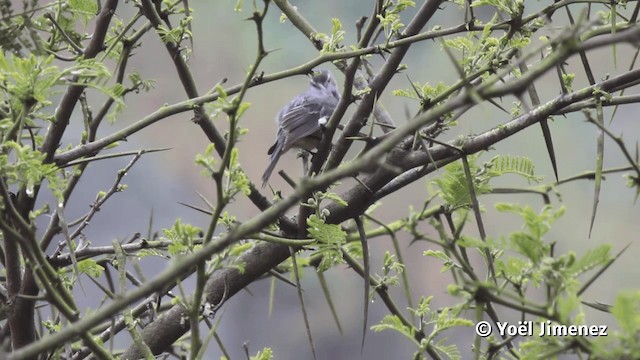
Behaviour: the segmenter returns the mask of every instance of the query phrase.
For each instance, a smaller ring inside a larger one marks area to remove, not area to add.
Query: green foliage
[[[25,52],[33,52],[37,51],[36,46],[29,35],[30,32],[34,30],[35,26],[32,21],[32,18],[26,15],[31,14],[38,5],[38,1],[22,1],[21,12],[19,13],[14,12],[15,1],[7,0],[0,0],[0,14],[3,16],[0,20],[0,48],[5,52],[19,55]]]
[[[213,143],[210,143],[205,150],[204,154],[197,154],[195,158],[195,164],[203,168],[201,172],[202,175],[208,177],[215,171],[215,164],[217,163],[217,159],[213,156],[213,152],[215,148]]]
[[[70,11],[74,13],[78,13],[84,15],[88,18],[89,17],[97,14],[98,8],[96,2],[89,0],[69,0],[68,3],[70,7]]]
[[[447,85],[440,81],[435,87],[431,86],[428,82],[421,86],[419,82],[413,82],[412,84],[413,90],[394,90],[393,94],[397,96],[401,96],[420,100],[434,98],[443,94],[448,89]]]
[[[484,171],[478,174],[482,178],[490,179],[502,176],[506,174],[514,174],[524,178],[531,182],[538,182],[542,180],[542,178],[535,175],[535,165],[531,160],[525,157],[514,157],[507,155],[497,155],[488,162],[484,164]]]
[[[578,276],[592,270],[601,270],[611,262],[610,245],[602,245],[587,251],[579,258],[573,251],[566,254],[554,254],[551,244],[545,237],[551,226],[564,212],[564,207],[555,210],[547,204],[538,214],[528,206],[501,203],[495,206],[500,211],[515,214],[523,221],[523,229],[508,234],[509,241],[494,241],[488,238],[485,242],[465,236],[455,245],[466,248],[489,249],[495,254],[494,263],[497,283],[504,285],[497,287],[490,282],[480,286],[482,290],[474,293],[468,293],[469,286],[476,283],[466,277],[469,266],[459,266],[457,262],[467,262],[454,247],[446,246],[446,251],[428,250],[425,254],[439,259],[444,262],[446,270],[458,274],[457,286],[450,286],[450,294],[460,297],[465,301],[456,309],[456,313],[469,307],[469,299],[476,299],[482,303],[488,298],[483,292],[487,291],[504,300],[499,304],[516,307],[520,304],[528,304],[518,311],[544,312],[548,314],[542,321],[550,320],[552,324],[558,325],[587,323],[581,304],[579,281]],[[536,358],[536,354],[543,352],[563,351],[572,340],[547,337],[537,337],[521,342],[518,358]],[[546,287],[546,302],[540,305],[531,303],[527,295],[530,283],[536,288]],[[455,316],[455,324],[469,325]],[[451,254],[456,254],[454,259]]]
[[[220,224],[226,227],[227,229],[228,230],[237,225],[237,220],[235,216],[231,215],[228,211],[224,211],[221,215],[221,216],[219,220]]]
[[[511,108],[510,112],[513,117],[516,117],[522,114],[522,103],[519,101],[515,101],[514,100],[512,110]]]
[[[122,41],[118,41],[127,34],[125,34],[127,30],[125,23],[121,19],[117,18],[112,18],[112,24],[113,24],[109,30],[107,38],[105,42],[109,45],[107,49],[102,57],[102,59],[108,58],[117,60],[121,58],[122,52],[124,48],[124,45]]]
[[[440,195],[446,204],[453,208],[464,207],[471,205],[471,199],[464,168],[462,162],[454,162],[444,167],[444,173],[432,182],[435,185],[439,188]],[[476,195],[480,195],[491,191],[488,182],[489,178],[475,176],[473,182]],[[480,170],[475,164],[476,155],[468,157],[471,175],[480,174]]]
[[[136,255],[139,260],[149,256],[153,256],[160,257],[164,258],[165,256],[162,251],[155,249],[140,249],[136,254]]]
[[[622,331],[623,332],[630,335],[638,335],[640,331],[640,292],[636,291],[636,292],[623,293],[618,296],[614,305],[611,310],[612,313],[616,319]]]
[[[250,360],[269,360],[273,359],[273,352],[271,348],[265,347],[267,348],[264,348],[255,355],[250,357]]]
[[[55,86],[76,84],[93,88],[107,95],[116,101],[118,108],[123,108],[124,104],[121,98],[125,91],[119,83],[109,88],[103,84],[112,74],[104,64],[94,59],[77,59],[72,66],[61,70],[53,64],[54,56],[40,57],[33,54],[25,58],[0,53],[0,80],[4,85],[2,89],[2,102],[9,107],[4,111],[0,112],[0,131],[6,139],[15,139],[25,128],[37,126],[34,120],[39,119],[50,121],[54,118],[47,114],[40,113],[39,111],[51,105],[50,99],[55,93]],[[39,142],[39,136],[34,139]]]
[[[532,211],[531,207],[527,205],[523,207],[522,206],[502,203],[496,205],[496,208],[500,211],[513,213],[519,215],[524,220],[526,228],[537,241],[541,239],[549,230],[551,226],[557,219],[563,215],[565,211],[565,207],[560,207],[557,211],[553,211],[552,207],[548,205],[544,207],[542,211],[539,215]]]
[[[230,200],[240,193],[247,195],[251,192],[250,184],[252,184],[244,171],[243,171],[238,159],[238,148],[232,148],[229,160],[229,166],[223,171],[228,181],[225,182],[224,194],[226,199]],[[203,168],[202,172],[203,176],[210,177],[218,171],[215,166],[218,162],[214,155],[214,146],[211,142],[206,148],[204,154],[196,154],[195,163]]]
[[[78,262],[77,264],[79,272],[88,274],[90,276],[96,278],[100,277],[104,271],[104,267],[98,264],[95,260],[91,259],[85,259]]]
[[[443,40],[443,46],[462,52],[460,63],[466,75],[471,74],[479,70],[486,70],[490,68],[498,68],[505,61],[504,56],[514,49],[522,49],[526,47],[530,44],[530,35],[536,29],[534,24],[524,25],[518,32],[512,33],[507,33],[500,37],[495,37],[491,36],[493,32],[492,27],[501,21],[496,13],[492,20],[485,24],[482,32],[467,32],[465,35]],[[511,4],[515,2],[504,0],[490,0],[487,2],[495,2]],[[477,19],[477,25],[482,25]]]
[[[327,224],[323,219],[316,215],[311,215],[307,220],[308,232],[311,237],[318,241],[318,248],[316,254],[323,256],[317,270],[322,272],[338,264],[344,263],[342,252],[342,247],[346,242],[346,234],[339,225]]]
[[[506,174],[513,174],[518,175],[530,181],[538,182],[542,179],[534,174],[535,168],[533,162],[529,159],[522,157],[513,157],[506,155],[498,155],[487,162],[480,168],[475,163],[477,156],[469,156],[468,159],[470,170],[473,178],[474,190],[477,195],[489,193],[491,190],[489,183],[491,179],[502,176]],[[468,183],[465,173],[463,162],[455,162],[445,166],[444,173],[431,183],[439,188],[439,194],[447,205],[454,209],[461,207],[467,207],[471,204],[471,200]]]
[[[384,30],[387,42],[389,42],[393,36],[399,36],[400,32],[405,26],[401,21],[400,14],[409,7],[415,7],[415,2],[410,0],[397,0],[393,1],[386,1],[384,4],[384,10],[382,14],[378,14],[377,17],[379,19],[380,23]]]
[[[427,250],[422,254],[425,256],[434,257],[444,262],[442,269],[441,267],[441,272],[443,273],[449,271],[455,264],[454,260],[452,259],[442,251],[438,250]]]
[[[331,35],[327,35],[323,33],[318,33],[314,35],[316,39],[322,41],[323,45],[321,52],[322,54],[337,52],[343,49],[342,43],[344,39],[345,32],[342,27],[341,21],[337,18],[332,18],[332,31]]]
[[[238,258],[256,244],[253,242],[240,242],[234,244],[228,248],[214,255],[207,263],[208,274],[211,274],[216,271],[225,267],[237,269],[240,273],[244,273],[246,264]]]
[[[141,75],[140,75],[138,71],[133,71],[127,75],[132,84],[130,90],[137,92],[141,90],[147,92],[155,87],[155,80],[151,79],[143,79]]]
[[[379,324],[371,326],[371,330],[375,332],[380,332],[386,330],[393,330],[398,332],[403,335],[408,339],[416,343],[415,336],[415,328],[405,325],[398,316],[394,315],[386,315]]]
[[[385,287],[398,285],[400,280],[399,276],[403,273],[405,269],[404,265],[398,261],[397,256],[393,254],[386,250],[383,260],[383,273],[381,278],[379,282],[379,286]]]
[[[348,204],[336,193],[330,191],[335,185],[326,191],[317,191],[313,193],[313,197],[310,197],[303,205],[313,209],[315,213],[323,220],[327,218],[330,214],[329,210],[325,207],[322,207],[323,200],[328,200],[333,202],[341,206],[347,206]]]
[[[575,79],[575,74],[571,73],[570,74],[566,73],[564,73],[560,76],[562,76],[562,81],[564,86],[567,90],[568,92],[572,92],[573,90],[573,83]]]
[[[518,17],[522,12],[524,8],[524,4],[523,0],[515,0],[517,1],[509,0],[474,0],[471,4],[472,7],[487,6],[491,6],[495,8],[498,12],[502,12],[511,17]]]
[[[603,244],[593,249],[587,250],[585,254],[577,260],[572,260],[576,256],[571,252],[568,254],[570,257],[567,263],[569,275],[577,276],[600,267],[612,260],[611,253],[611,245],[607,244]]]
[[[134,92],[137,94],[141,91],[148,92],[155,87],[155,80],[142,78],[140,74],[136,71],[131,71],[127,76],[132,85],[126,87],[119,83],[114,84],[109,90],[112,98],[116,100],[115,104],[111,111],[106,116],[107,121],[112,124],[114,124],[125,108],[124,97],[127,93]]]
[[[187,40],[192,37],[192,33],[190,29],[190,24],[193,18],[189,16],[190,17],[185,17],[180,20],[180,26],[169,28],[163,25],[159,25],[158,32],[161,38],[164,43],[171,43],[180,44],[183,40]]]
[[[316,198],[320,201],[326,199],[330,200],[341,206],[347,206],[348,204],[345,200],[340,197],[337,193],[329,192],[316,192],[315,194]]]
[[[231,256],[238,256],[242,254],[254,246],[254,244],[250,242],[239,244],[238,244],[234,246],[230,249],[229,254]]]
[[[617,297],[611,311],[620,329],[613,331],[609,329],[609,336],[600,338],[595,342],[594,351],[594,356],[599,359],[635,359],[640,357],[640,343],[638,340],[640,337],[640,291],[621,292]]]
[[[173,241],[172,243],[168,248],[169,254],[174,255],[183,255],[194,251],[200,245],[196,245],[195,240],[202,237],[202,229],[191,225],[182,223],[182,221],[177,218],[172,228],[162,230],[167,240]]]
[[[638,201],[637,200],[640,195],[640,177],[638,176],[634,176],[630,174],[625,174],[624,178],[625,177],[627,181],[626,184],[627,187],[636,189],[635,197],[634,201]]]
[[[40,185],[45,179],[48,183],[49,187],[58,200],[62,200],[62,192],[66,184],[66,181],[58,177],[58,167],[54,164],[44,164],[45,155],[36,150],[31,149],[29,146],[24,146],[12,141],[7,141],[0,148],[0,173],[2,173],[8,186],[17,184],[20,188],[24,188],[29,196],[33,196],[35,187]]]
[[[17,114],[23,111],[31,111],[33,107],[40,108],[50,104],[49,98],[52,94],[51,90],[53,86],[60,83],[61,79],[64,74],[59,70],[57,66],[51,65],[54,59],[54,56],[42,57],[38,57],[33,54],[25,58],[10,55],[6,56],[0,52],[0,80],[3,84],[2,88],[3,100],[9,104],[13,114]]]
[[[240,192],[246,196],[250,194],[251,190],[250,186],[251,182],[244,171],[242,169],[238,159],[238,148],[233,148],[230,159],[229,167],[225,172],[225,174],[229,180],[226,187],[225,191],[227,198],[232,199]]]
[[[525,288],[530,281],[537,287],[544,283],[556,287],[559,292],[570,288],[575,291],[576,282],[575,278],[576,272],[570,266],[574,264],[575,254],[564,256],[552,256],[551,251],[551,244],[547,243],[543,237],[548,231],[552,223],[564,214],[564,207],[555,211],[549,206],[545,206],[539,214],[534,212],[531,207],[500,203],[495,206],[499,211],[512,213],[517,215],[523,219],[525,224],[523,231],[516,231],[508,235],[510,241],[504,248],[511,250],[524,257],[524,259],[510,257],[506,259],[501,258],[496,260],[495,267],[497,272],[503,274],[509,282],[520,288]],[[609,256],[598,258],[600,264],[607,260]]]
[[[434,311],[429,308],[434,296],[428,297],[421,297],[417,307],[408,309],[412,314],[418,318],[420,323],[418,327],[421,331],[419,336],[415,327],[407,325],[397,315],[388,315],[384,317],[380,323],[371,327],[372,331],[379,332],[385,330],[392,330],[399,333],[417,345],[418,349],[414,355],[414,359],[426,359],[425,355],[425,351],[429,348],[435,351],[440,355],[450,359],[461,359],[461,355],[456,345],[445,345],[446,338],[443,338],[436,342],[435,338],[445,331],[457,327],[466,327],[473,326],[473,322],[458,316],[461,308],[445,308],[439,311]],[[425,336],[423,333],[430,328],[430,333]]]

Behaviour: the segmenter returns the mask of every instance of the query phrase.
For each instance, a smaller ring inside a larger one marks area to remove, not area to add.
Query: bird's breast
[[[298,139],[293,145],[293,147],[300,148],[305,150],[310,151],[314,150],[322,139],[322,131],[318,131],[308,136],[300,139]]]

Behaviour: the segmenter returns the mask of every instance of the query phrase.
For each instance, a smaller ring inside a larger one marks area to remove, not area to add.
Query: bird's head
[[[309,74],[310,80],[311,85],[315,87],[320,87],[327,88],[332,85],[334,86],[336,85],[335,80],[331,74],[328,70],[322,69],[324,70],[314,70]]]
[[[310,79],[310,83],[312,87],[322,91],[324,93],[332,94],[330,95],[339,100],[340,97],[336,81],[332,74],[326,68],[321,70],[316,70],[312,71],[309,75]]]

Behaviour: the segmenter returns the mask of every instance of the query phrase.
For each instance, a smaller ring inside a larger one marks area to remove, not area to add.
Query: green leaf
[[[449,308],[443,308],[441,311],[437,312],[437,316],[436,325],[432,333],[432,337],[441,332],[447,329],[455,327],[469,327],[474,325],[474,323],[468,319],[460,318],[455,315],[451,313],[453,309]]]
[[[87,0],[69,0],[68,3],[71,9],[71,11],[78,12],[88,15],[96,15],[98,11],[97,1]]]
[[[237,147],[232,149],[228,169],[225,170],[225,174],[231,181],[225,189],[225,194],[228,202],[229,201],[234,198],[236,194],[241,193],[247,196],[251,193],[251,183],[248,177],[242,168],[238,160],[239,156],[239,150]]]
[[[489,241],[482,241],[482,239],[465,235],[461,235],[459,239],[456,242],[457,245],[462,247],[469,248],[476,248],[481,249],[488,248],[490,244],[489,245]]]
[[[548,247],[539,239],[528,234],[521,232],[515,232],[509,235],[512,243],[518,251],[529,259],[535,264],[539,264],[543,256],[547,253]]]
[[[591,355],[593,358],[610,360],[625,359],[636,359],[640,358],[640,342],[637,340],[640,333],[640,291],[624,292],[618,295],[611,311],[618,323],[620,330],[615,332],[610,328],[607,329],[607,336],[598,337],[593,343],[593,351]]]
[[[564,322],[570,322],[572,312],[578,308],[580,304],[580,298],[574,293],[570,293],[564,296],[560,296],[557,300],[557,308],[558,314],[560,318]]]
[[[321,255],[322,259],[318,267],[318,271],[325,271],[335,265],[344,263],[342,252],[342,247],[346,242],[347,233],[343,231],[339,225],[330,224],[326,224],[323,219],[313,213],[307,220],[308,232],[311,237],[319,242],[318,249],[316,253]]]
[[[230,257],[231,256],[238,256],[242,254],[253,247],[255,243],[251,242],[246,242],[248,243],[242,243],[234,244],[231,248],[229,252]]]
[[[264,348],[255,355],[250,357],[251,360],[269,360],[273,359],[273,352],[271,348],[265,347],[267,348]]]
[[[140,259],[150,256],[163,257],[164,259],[165,255],[162,252],[156,249],[140,249],[136,254],[139,260]]]
[[[210,177],[215,170],[215,164],[217,163],[217,159],[213,156],[214,144],[210,143],[205,150],[203,154],[197,154],[195,158],[195,164],[203,168],[201,174],[206,177]]]
[[[573,83],[575,79],[575,73],[563,73],[562,76],[562,81],[564,85],[568,92],[573,92]]]
[[[0,172],[5,178],[7,185],[16,185],[25,189],[28,196],[34,196],[35,187],[40,185],[45,180],[47,180],[49,187],[58,200],[62,200],[63,195],[62,193],[66,185],[66,180],[61,179],[58,174],[62,171],[54,164],[44,164],[45,154],[33,149],[29,146],[23,146],[20,144],[12,141],[8,141],[0,146]]]
[[[238,119],[243,115],[246,110],[250,108],[251,104],[252,103],[246,102],[242,102],[238,107],[237,113],[236,114],[236,118]]]
[[[404,325],[398,317],[394,315],[386,315],[379,324],[371,326],[371,330],[375,332],[380,332],[386,330],[392,330],[396,331],[400,333],[410,340],[416,342],[414,337],[415,333],[415,329],[411,327]]]
[[[578,260],[573,263],[568,269],[569,273],[573,275],[578,275],[588,271],[605,264],[612,259],[610,251],[611,251],[611,244],[603,244],[594,249],[589,250]]]
[[[507,212],[515,214],[521,217],[525,222],[525,226],[531,236],[539,240],[547,233],[553,223],[564,214],[565,210],[564,206],[561,207],[554,211],[550,205],[545,205],[539,214],[536,214],[530,206],[521,206],[516,204],[498,203],[494,207],[501,212]]]
[[[318,33],[314,34],[315,38],[323,43],[323,47],[321,51],[322,54],[333,53],[344,48],[341,44],[343,42],[345,33],[346,33],[342,28],[342,24],[338,18],[332,18],[332,33],[330,36],[323,33]]]
[[[78,262],[77,264],[79,272],[84,273],[95,278],[101,276],[104,270],[105,270],[103,266],[99,265],[95,260],[91,259],[86,259]]]
[[[615,318],[623,332],[629,334],[638,334],[640,331],[640,291],[636,291],[634,292],[627,292],[619,294],[617,297],[613,307],[611,308],[611,312]]]
[[[339,225],[331,224],[327,224],[320,218],[315,214],[310,216],[307,220],[308,231],[311,237],[315,239],[321,243],[328,244],[344,244],[346,241],[347,233],[343,231]]]
[[[484,169],[485,171],[480,174],[489,178],[493,178],[508,174],[515,174],[525,178],[529,181],[538,182],[543,179],[541,177],[535,176],[535,167],[532,161],[525,157],[514,157],[506,155],[498,155],[493,158],[487,163],[484,164]]]
[[[429,296],[427,297],[421,296],[421,298],[419,299],[417,307],[414,309],[409,308],[409,312],[410,310],[415,316],[422,317],[427,316],[430,312],[430,306],[432,299],[433,301],[433,296]]]
[[[180,219],[176,219],[173,227],[168,229],[163,229],[163,232],[167,239],[172,241],[172,244],[168,246],[168,250],[171,255],[176,255],[185,254],[194,250],[196,246],[194,240],[202,236],[202,229],[186,223],[182,223]]]
[[[318,199],[327,199],[332,201],[341,206],[347,206],[348,204],[347,202],[340,197],[337,193],[329,192],[317,192],[316,195]]]
[[[470,206],[471,202],[471,198],[464,169],[462,162],[458,161],[447,165],[444,169],[444,174],[434,180],[432,183],[440,189],[442,199],[452,208],[465,207]],[[479,170],[475,163],[476,156],[469,156],[468,158],[471,174],[474,175],[474,188],[476,195],[481,195],[490,191],[487,177],[480,176]]]
[[[444,262],[443,266],[440,271],[443,273],[447,271],[451,268],[455,266],[455,262],[448,256],[443,252],[438,250],[436,251],[432,250],[428,250],[423,253],[424,256],[428,256],[437,258],[443,261]]]

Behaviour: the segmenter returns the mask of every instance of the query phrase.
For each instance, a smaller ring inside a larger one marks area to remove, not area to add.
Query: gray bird
[[[313,71],[310,77],[310,86],[306,91],[295,97],[283,108],[279,111],[276,117],[277,132],[275,144],[268,150],[269,164],[262,177],[262,187],[265,187],[274,168],[281,155],[294,147],[310,151],[316,147],[322,138],[322,131],[336,107],[340,99],[336,81],[328,70]]]

